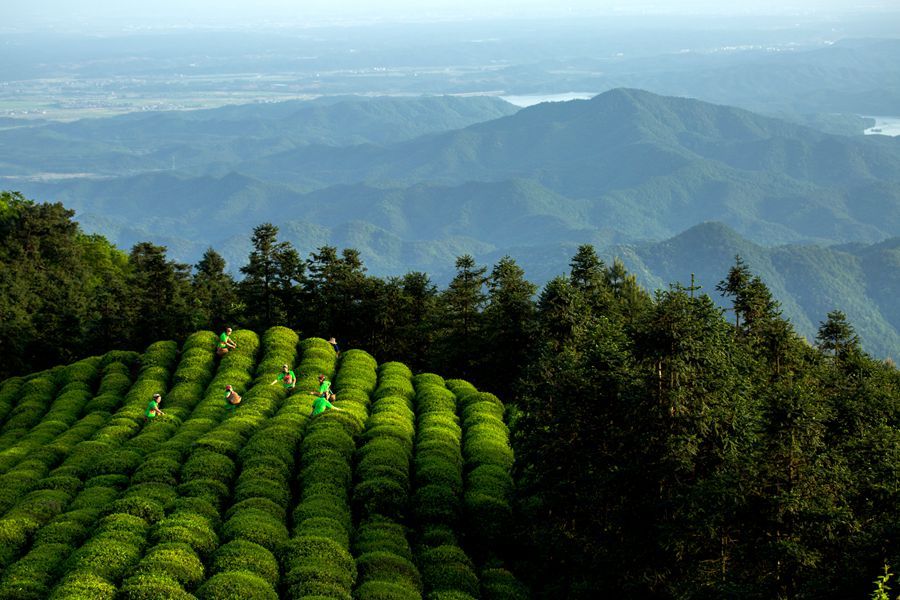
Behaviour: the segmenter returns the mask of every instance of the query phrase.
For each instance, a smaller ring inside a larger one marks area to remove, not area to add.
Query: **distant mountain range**
[[[75,209],[86,229],[103,233],[125,248],[142,239],[168,245],[174,258],[194,262],[208,245],[220,249],[235,269],[247,258],[251,227],[270,220],[304,253],[326,243],[359,248],[370,272],[383,275],[422,269],[445,281],[456,256],[469,252],[485,263],[510,253],[538,283],[564,271],[578,244],[587,242],[624,259],[646,284],[656,287],[697,273],[709,293],[739,252],[769,284],[800,331],[811,337],[829,309],[845,309],[873,353],[897,355],[900,318],[890,302],[900,291],[897,235],[900,231],[900,139],[877,136],[838,136],[735,108],[619,88],[586,101],[538,105],[521,110],[488,98],[361,99],[265,107],[236,107],[193,114],[139,116],[37,127],[41,140],[50,140],[47,152],[22,129],[0,131],[2,148],[18,140],[32,155],[3,152],[0,169],[33,177],[35,168],[105,175],[61,180],[7,179],[0,184],[40,200],[58,200]],[[74,149],[78,139],[93,140],[82,155]]]
[[[451,130],[514,113],[518,108],[496,97],[423,97],[407,98],[340,96],[313,100],[228,106],[210,110],[136,113],[113,117],[81,120],[67,123],[7,119],[0,123],[0,176],[40,177],[44,174],[85,174],[97,177],[124,176],[146,172],[173,171],[195,175],[210,173],[226,174],[235,165],[244,161],[313,144],[343,146],[366,143],[388,144],[414,138],[429,133]]]

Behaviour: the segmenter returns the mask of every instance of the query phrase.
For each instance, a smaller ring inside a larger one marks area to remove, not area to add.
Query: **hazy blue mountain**
[[[845,312],[862,338],[865,347],[876,355],[897,357],[900,353],[900,316],[895,299],[900,295],[900,238],[896,237],[878,244],[823,247],[806,245],[788,245],[766,248],[743,238],[723,224],[710,222],[698,225],[666,241],[654,244],[608,248],[606,257],[617,256],[648,286],[656,289],[676,281],[688,286],[691,272],[702,289],[722,305],[723,301],[714,286],[724,278],[736,255],[740,255],[754,272],[765,281],[798,331],[811,340],[829,311],[839,309]]]
[[[616,230],[633,239],[664,238],[703,220],[722,220],[757,242],[768,243],[799,241],[878,241],[900,230],[900,139],[877,136],[839,137],[739,109],[682,98],[669,98],[635,90],[613,90],[590,100],[538,105],[509,116],[447,133],[426,136],[386,147],[363,145],[346,148],[311,146],[257,159],[240,166],[240,170],[257,178],[305,187],[365,182],[378,186],[406,186],[424,182],[451,185],[474,181],[532,180],[562,196],[591,204],[586,225],[612,221]]]
[[[385,275],[423,269],[442,282],[449,277],[455,257],[466,252],[489,264],[507,253],[517,258],[534,281],[542,282],[563,271],[578,244],[588,242],[621,255],[647,285],[661,286],[696,272],[708,291],[723,277],[737,252],[766,279],[801,332],[811,337],[827,310],[842,308],[858,326],[873,351],[891,354],[899,328],[895,302],[900,274],[896,237],[900,229],[900,139],[837,136],[733,108],[632,90],[614,90],[587,101],[538,105],[497,119],[392,144],[309,145],[243,162],[237,172],[193,175],[165,170],[128,176],[38,182],[17,180],[14,187],[39,200],[58,200],[77,210],[79,221],[126,247],[142,239],[167,244],[175,258],[194,263],[209,245],[221,250],[234,270],[246,260],[252,227],[271,220],[304,255],[325,243],[359,249],[371,273]],[[707,220],[722,224],[694,228]],[[326,105],[337,112],[342,103]]]
[[[114,117],[80,120],[68,123],[15,121],[18,127],[0,131],[0,175],[32,176],[44,173],[84,173],[103,176],[130,174],[145,171],[172,170],[196,174],[223,173],[239,162],[311,144],[334,145],[387,144],[414,138],[424,134],[457,129],[514,113],[518,108],[498,98],[436,96],[411,98],[390,98],[336,97],[318,100],[230,106],[208,110],[135,113]]]
[[[653,56],[636,56],[629,54],[619,57],[560,59],[510,67],[508,72],[499,72],[495,77],[517,82],[516,93],[539,93],[562,89],[594,90],[599,92],[620,87],[635,87],[661,94],[687,96],[713,102],[736,106],[771,115],[776,114],[808,122],[813,114],[847,113],[854,115],[895,115],[900,105],[900,39],[846,38],[833,43],[820,42],[821,46],[800,48],[779,47],[750,49],[720,48],[716,51],[685,51]]]

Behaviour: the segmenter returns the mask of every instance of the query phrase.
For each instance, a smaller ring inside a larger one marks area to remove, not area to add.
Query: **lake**
[[[521,107],[526,107],[545,102],[557,102],[574,100],[579,99],[590,99],[598,93],[580,92],[569,92],[567,93],[562,93],[542,95],[505,95],[499,96],[504,100],[514,105]]]
[[[871,116],[866,118],[872,118],[876,120],[875,126],[864,131],[865,135],[877,135],[900,136],[900,117],[892,116]]]

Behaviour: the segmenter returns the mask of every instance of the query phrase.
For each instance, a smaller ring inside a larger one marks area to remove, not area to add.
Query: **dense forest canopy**
[[[141,349],[157,339],[183,339],[195,329],[290,327],[309,336],[336,337],[343,347],[365,348],[381,362],[400,358],[416,371],[433,371],[467,379],[504,399],[516,456],[516,519],[502,552],[539,598],[595,598],[600,590],[614,597],[846,598],[867,595],[884,564],[900,565],[900,374],[890,361],[877,361],[862,351],[856,331],[838,307],[823,317],[813,343],[796,334],[769,289],[740,256],[716,288],[732,303],[728,312],[717,307],[709,296],[676,284],[650,295],[618,261],[608,265],[586,244],[572,257],[569,273],[554,278],[538,293],[512,258],[506,256],[490,269],[463,255],[456,262],[456,275],[445,289],[438,289],[423,272],[385,279],[368,276],[358,251],[324,246],[305,259],[267,223],[253,229],[253,248],[238,282],[226,273],[223,257],[211,248],[194,268],[167,259],[166,248],[142,242],[125,254],[100,237],[84,235],[61,204],[35,204],[16,193],[3,193],[0,204],[0,379],[115,349]]]

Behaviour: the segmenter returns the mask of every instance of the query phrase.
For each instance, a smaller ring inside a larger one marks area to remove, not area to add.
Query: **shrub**
[[[496,424],[506,431],[506,427],[502,420],[504,413],[504,406],[490,402],[473,402],[466,404],[462,411],[463,420],[468,423],[471,419],[483,420],[487,421],[491,417],[495,420],[489,421]],[[477,421],[472,422],[474,425]]]
[[[26,544],[27,540],[34,530],[38,528],[39,524],[32,519],[20,518],[10,518],[8,517],[0,521],[0,566],[4,566],[10,563],[17,557],[19,549]]]
[[[350,511],[343,507],[336,506],[334,500],[331,496],[311,496],[304,498],[302,502],[296,507],[293,514],[294,522],[298,524],[302,523],[307,519],[319,517],[325,517],[333,519],[341,523],[347,532],[352,530]]]
[[[190,457],[184,465],[182,469],[182,478],[186,481],[202,478],[210,478],[227,484],[234,476],[235,472],[235,464],[229,457],[216,453],[200,449],[192,453]]]
[[[86,526],[80,523],[73,521],[59,521],[49,523],[37,531],[34,538],[34,544],[37,546],[61,544],[75,546],[79,545],[86,537],[88,530]]]
[[[197,497],[180,497],[173,502],[171,512],[181,512],[194,513],[205,518],[216,530],[220,525],[219,510],[211,503],[205,499]]]
[[[381,363],[379,370],[379,375],[383,377],[396,376],[408,379],[412,379],[412,371],[404,363],[393,361]]]
[[[447,379],[445,382],[447,388],[461,400],[462,400],[472,394],[477,393],[477,389],[470,383],[466,381],[458,379]]]
[[[290,501],[290,491],[283,481],[263,479],[264,478],[245,478],[241,477],[235,489],[233,501],[237,503],[254,498],[265,498],[281,506],[286,506]]]
[[[169,542],[184,543],[188,545],[198,554],[202,557],[209,556],[218,545],[218,538],[208,519],[196,514],[183,512],[174,513],[158,522],[151,531],[151,539],[157,544]]]
[[[238,452],[244,443],[244,436],[240,433],[235,431],[218,428],[215,433],[205,436],[196,442],[196,446],[203,449],[232,458],[236,457]],[[233,417],[232,422],[239,417]]]
[[[325,516],[307,518],[300,522],[296,525],[293,532],[295,536],[307,536],[322,537],[330,539],[345,548],[349,548],[350,541],[350,537],[345,520]]]
[[[178,483],[177,473],[181,467],[181,462],[168,456],[153,456],[146,459],[136,470],[132,478],[132,483],[137,483],[154,482],[174,486]]]
[[[91,477],[84,483],[84,488],[89,488],[96,487],[122,489],[128,487],[130,481],[127,475],[117,474],[110,474],[106,475],[99,475]]]
[[[81,486],[81,480],[74,476],[60,475],[51,475],[43,479],[38,483],[39,487],[43,489],[58,490],[64,492],[69,495],[74,495]]]
[[[406,420],[400,417],[385,418],[384,414],[379,414],[369,418],[366,430],[361,436],[364,441],[386,438],[391,438],[396,440],[403,445],[406,450],[411,453],[412,443],[414,436],[414,426],[411,420]]]
[[[527,587],[519,581],[508,570],[497,568],[483,570],[481,574],[481,580],[482,598],[485,600],[528,600],[530,596]]]
[[[266,512],[257,509],[249,508],[235,515],[224,524],[221,535],[227,540],[242,539],[256,543],[270,550],[275,550],[288,540],[288,531],[283,522]]]
[[[67,564],[67,570],[72,571],[92,574],[110,581],[114,581],[120,577],[130,568],[137,563],[141,556],[141,547],[130,541],[124,541],[111,535],[94,535],[89,542],[77,550],[71,557]]]
[[[431,413],[420,415],[418,419],[418,423],[420,435],[423,433],[435,430],[445,430],[451,433],[457,440],[461,439],[461,427],[459,426],[458,419],[455,414],[449,413]]]
[[[430,547],[443,546],[443,545],[456,546],[458,542],[456,535],[452,527],[444,525],[431,525],[425,527],[422,531],[421,536],[419,541],[421,545]]]
[[[388,551],[412,561],[412,553],[406,538],[406,531],[402,525],[391,520],[379,518],[375,518],[360,524],[354,544],[355,554],[360,555],[375,551]]]
[[[452,590],[441,590],[428,593],[425,597],[426,600],[477,600],[477,598],[469,594],[460,591]]]
[[[177,581],[161,573],[148,572],[135,575],[127,579],[120,588],[118,598],[125,600],[196,600],[192,594],[187,593]]]
[[[278,595],[270,584],[264,579],[251,571],[229,571],[216,574],[205,582],[197,591],[197,597],[201,600],[265,600],[269,599],[278,600]]]
[[[382,515],[397,519],[402,518],[406,512],[409,496],[408,485],[389,478],[379,477],[373,477],[360,482],[354,489],[353,502],[355,508],[362,518],[368,518],[375,515]]]
[[[513,452],[507,443],[500,440],[481,437],[478,439],[474,439],[467,443],[464,448],[464,452],[467,463],[476,464],[491,464],[496,465],[508,470],[512,467],[514,460]]]
[[[388,581],[405,584],[421,592],[422,586],[421,577],[417,568],[410,560],[388,551],[373,551],[360,555],[357,559],[357,567],[359,571],[359,577],[361,581],[378,580]]]
[[[460,510],[460,501],[453,489],[447,486],[436,484],[422,486],[416,490],[413,499],[413,510],[419,523],[454,525],[458,521]]]
[[[210,570],[213,574],[232,571],[247,571],[255,574],[274,587],[278,586],[280,578],[278,562],[271,552],[258,544],[244,540],[234,540],[222,546],[216,551],[211,564]]]
[[[309,426],[311,430],[304,439],[301,445],[301,455],[304,463],[313,462],[306,459],[307,454],[315,453],[318,449],[325,448],[339,453],[344,460],[349,460],[352,456],[356,446],[352,437],[340,426],[326,421],[317,420]]]
[[[2,584],[0,584],[0,598],[13,598],[17,600],[41,600],[48,597],[49,593],[48,584],[58,576],[61,566],[72,551],[72,547],[66,544],[45,544],[34,548],[24,557],[13,564],[5,571]]]
[[[87,467],[87,475],[122,474],[130,473],[140,465],[143,459],[142,454],[134,450],[122,449],[117,450],[107,449],[106,452],[96,457],[94,461]]]
[[[114,512],[121,513],[125,513],[139,517],[149,522],[155,522],[162,518],[165,514],[164,505],[154,499],[137,495],[133,495],[128,497],[119,499],[112,504],[111,508]]]
[[[471,562],[462,550],[455,546],[444,545],[423,549],[419,555],[419,560],[422,577],[427,590],[436,591],[455,591],[470,595],[476,599],[479,595],[479,583]]]
[[[474,491],[470,491],[465,494],[464,501],[466,512],[469,518],[469,525],[474,538],[493,543],[509,533],[512,520],[512,512],[509,503],[506,499]]]
[[[116,593],[116,586],[97,574],[86,572],[68,574],[50,596],[50,600],[114,600]]]
[[[94,396],[87,404],[83,410],[87,413],[94,413],[111,412],[120,405],[122,400],[121,393],[109,392],[111,393],[104,393]],[[130,379],[127,384],[130,385]]]
[[[99,478],[93,478],[89,481],[95,484],[91,486],[85,485],[85,487],[72,502],[66,515],[72,515],[75,510],[86,509],[92,513],[99,508],[113,501],[120,494],[117,485],[118,481],[109,481],[113,484],[109,486],[100,485],[100,479],[111,479],[111,476],[102,476]]]
[[[306,581],[301,583],[293,585],[288,588],[288,596],[291,598],[298,598],[304,600],[353,600],[349,589],[330,582]]]
[[[404,584],[387,581],[375,580],[377,581],[368,581],[359,586],[354,592],[354,598],[357,600],[422,600],[422,595],[419,591]]]
[[[228,486],[217,480],[203,478],[180,484],[178,490],[179,495],[200,498],[205,500],[215,506],[219,505],[223,498],[227,498],[229,491]]]
[[[251,509],[263,512],[271,516],[279,521],[284,522],[286,515],[286,507],[267,498],[253,497],[233,504],[226,514],[226,518],[230,518],[243,512]]]
[[[205,577],[205,572],[203,564],[190,546],[182,543],[162,543],[150,549],[135,572],[139,575],[161,574],[186,588],[194,587],[203,581]]]
[[[440,463],[444,465],[449,469],[455,472],[461,472],[462,466],[462,457],[459,446],[448,442],[444,440],[429,440],[418,443],[416,450],[417,454],[414,462],[417,470],[422,468]]]
[[[124,540],[137,544],[143,544],[143,540],[145,536],[147,525],[146,521],[137,516],[121,513],[112,513],[100,520],[97,526],[96,534],[111,534],[110,538]]]
[[[346,488],[352,480],[352,470],[348,462],[348,457],[328,448],[322,448],[304,457],[304,463],[307,463],[301,471],[299,479],[305,482],[328,483],[339,488]]]
[[[100,358],[99,368],[104,369],[117,366],[117,363],[129,369],[138,364],[140,357],[139,353],[132,351],[113,350],[108,352]]]
[[[351,573],[354,580],[356,573],[355,562],[347,549],[331,539],[319,536],[297,536],[284,546],[283,557],[287,571],[306,566],[320,564],[323,557],[328,557],[329,563],[343,571]]]
[[[126,497],[143,497],[150,498],[155,500],[164,506],[166,506],[175,500],[178,496],[176,491],[170,486],[163,484],[150,482],[150,483],[133,484],[126,491]]]

